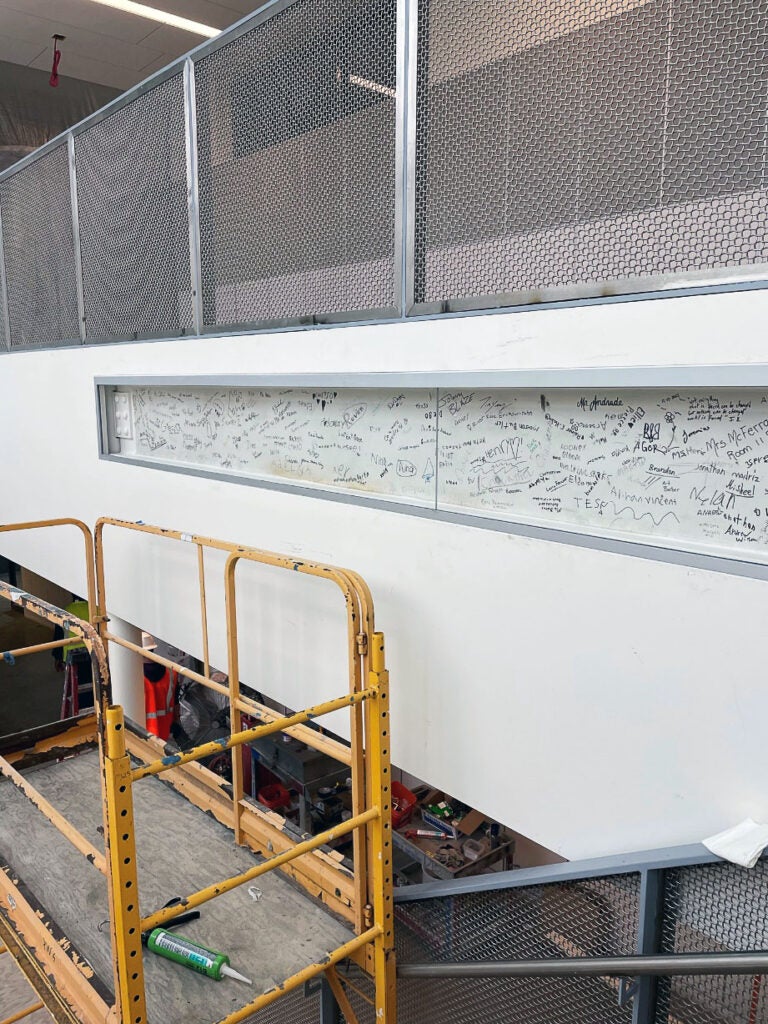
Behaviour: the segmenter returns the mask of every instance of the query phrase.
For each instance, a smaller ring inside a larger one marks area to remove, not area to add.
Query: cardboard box
[[[421,807],[421,816],[423,821],[427,827],[445,832],[446,838],[457,839],[459,835],[458,827],[457,823],[440,818],[431,813],[426,807]]]

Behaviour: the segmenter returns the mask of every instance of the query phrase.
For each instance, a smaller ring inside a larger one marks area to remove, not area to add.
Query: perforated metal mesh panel
[[[301,0],[196,63],[196,81],[204,320],[207,325],[241,323],[390,307],[394,304],[396,0]]]
[[[768,200],[765,150],[768,10],[765,0],[597,0],[587,3],[552,0],[522,4],[493,0],[421,0],[419,7],[415,301],[433,302],[493,295],[508,303],[549,294],[621,292],[659,274],[669,279],[699,271],[768,261]]]
[[[397,905],[397,954],[404,961],[558,958],[573,956],[631,955],[636,951],[639,889],[639,875],[624,875],[595,880],[486,892]],[[457,1024],[476,1024],[479,1020],[512,1024],[628,1024],[632,1019],[631,1006],[618,1006],[618,982],[607,979],[553,979],[401,980],[398,985],[400,1024],[440,1024],[448,1020]]]
[[[768,949],[768,864],[763,860],[753,869],[747,870],[728,864],[679,869],[667,872],[662,937],[662,952],[731,952]],[[765,1024],[768,1020],[768,978],[758,976],[660,978],[656,1020],[658,1024]]]
[[[374,1002],[375,994],[375,985],[373,979],[353,963],[348,962],[341,965],[338,969],[339,976],[353,1010],[357,1016],[358,1024],[377,1024]],[[398,1013],[398,1020],[402,1019]]]
[[[306,990],[302,987],[282,997],[275,1002],[253,1016],[248,1018],[245,1024],[320,1024],[320,996],[318,990],[308,996],[304,995]]]
[[[179,74],[145,93],[75,138],[82,269],[87,338],[93,340],[174,333],[179,335],[193,325],[187,198],[183,76]]]
[[[12,348],[79,341],[79,333],[67,145],[63,144],[48,152],[0,183],[0,207],[2,211],[5,260]]]

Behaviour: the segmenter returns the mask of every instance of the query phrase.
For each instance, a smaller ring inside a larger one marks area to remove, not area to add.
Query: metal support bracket
[[[639,979],[633,978],[625,978],[623,977],[619,979],[618,996],[618,1006],[624,1008],[632,1002],[639,988]]]

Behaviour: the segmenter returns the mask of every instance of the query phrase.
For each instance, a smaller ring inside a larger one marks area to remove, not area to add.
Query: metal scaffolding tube
[[[295,974],[280,985],[267,991],[245,1006],[217,1022],[217,1024],[238,1024],[291,991],[332,967],[369,943],[374,941],[379,937],[381,930],[378,926],[374,926],[354,939],[336,949],[321,962],[312,965]]]
[[[148,776],[156,775],[182,765],[253,741],[262,737],[286,730],[290,726],[305,723],[315,718],[343,708],[355,706],[371,696],[372,691],[364,690],[357,693],[345,695],[339,698],[314,706],[290,716],[246,730],[203,744],[181,754],[172,754],[134,770],[131,774],[131,780],[135,782]]]
[[[29,1016],[39,1010],[44,1008],[43,1001],[39,1001],[11,1016],[4,1019],[0,1024],[13,1024]]]
[[[39,653],[57,648],[61,648],[65,645],[72,642],[70,638],[60,638],[55,640],[28,646],[3,652],[0,652],[0,656],[20,657],[29,654]]]
[[[18,772],[5,760],[5,759],[0,756],[0,776],[6,776],[46,818],[58,829],[61,834],[103,874],[107,873],[106,861],[104,855],[96,848],[54,807]]]
[[[155,653],[109,631],[104,631],[102,639],[116,644],[146,659],[161,665],[221,695],[229,697],[229,687]],[[350,749],[339,742],[303,725],[297,725],[285,731],[297,739],[309,746],[334,758],[344,764],[351,765],[352,757]],[[280,720],[280,715],[246,697],[239,697],[238,706],[244,713],[264,718],[268,722]]]
[[[180,909],[186,910],[193,909],[210,900],[289,862],[326,844],[334,839],[347,834],[380,817],[380,809],[376,806],[348,820],[299,844],[279,855],[271,858],[240,874],[210,886],[183,899],[179,903],[163,909],[141,920],[141,931],[145,932],[161,926],[179,914]]]

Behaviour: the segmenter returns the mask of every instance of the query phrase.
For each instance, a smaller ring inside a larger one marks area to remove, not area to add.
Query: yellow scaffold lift
[[[0,925],[0,945],[10,950],[57,1021],[97,1024],[239,1024],[282,998],[292,999],[310,979],[325,978],[348,1024],[360,1024],[352,1003],[368,998],[378,1024],[395,1024],[389,724],[389,689],[382,633],[375,631],[372,596],[361,576],[351,571],[148,525],[101,518],[92,532],[81,520],[63,519],[2,525],[0,532],[75,527],[83,534],[91,622],[85,622],[13,586],[0,582],[0,595],[82,639],[91,657],[95,705],[79,716],[0,740]],[[342,591],[346,606],[348,677],[341,696],[285,717],[240,692],[235,570],[244,560],[329,581]],[[200,674],[110,632],[103,538],[106,529],[149,534],[196,549],[204,668]],[[232,756],[232,785],[199,763],[204,758],[278,732],[289,735],[347,765],[352,781],[351,818],[318,835],[299,834],[289,821],[244,796],[242,756]],[[112,703],[108,659],[109,645],[116,645],[229,697],[230,735],[179,753],[166,754],[163,743],[126,719],[121,707]],[[190,928],[191,941],[204,939],[233,955],[233,966],[257,979],[253,991],[231,981],[220,983],[144,953],[141,936],[185,911],[205,906],[202,919]],[[213,681],[210,670],[204,551],[223,551],[229,685]],[[346,707],[350,714],[350,745],[310,727],[315,719]],[[353,837],[352,867],[327,844],[347,834]],[[6,660],[61,645],[54,641],[11,651]],[[256,879],[266,898],[254,903],[247,895]]]

